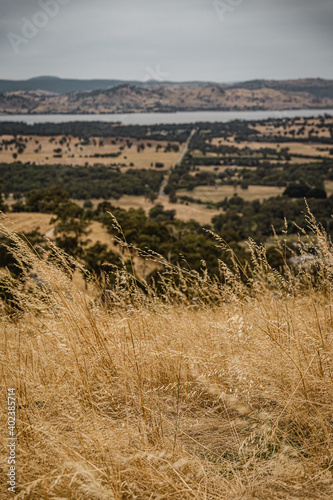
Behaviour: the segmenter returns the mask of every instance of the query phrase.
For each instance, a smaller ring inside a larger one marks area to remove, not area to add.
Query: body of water
[[[268,111],[270,110],[261,111],[201,111],[185,112],[163,113],[142,113],[120,114],[95,114],[91,115],[83,114],[59,114],[37,115],[0,115],[0,122],[8,121],[23,122],[28,124],[43,123],[60,123],[78,121],[86,122],[97,121],[109,122],[111,123],[120,122],[125,125],[144,125],[167,124],[177,124],[203,122],[226,122],[234,120],[262,120],[274,118],[277,119],[285,118],[322,116],[326,114],[333,116],[333,109],[302,109],[298,110]]]

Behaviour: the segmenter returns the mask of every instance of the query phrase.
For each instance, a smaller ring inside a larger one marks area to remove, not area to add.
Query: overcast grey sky
[[[166,79],[175,81],[194,80],[207,80],[221,82],[241,81],[257,78],[279,79],[312,77],[333,78],[333,0],[0,0],[0,79],[23,79],[41,75],[49,75],[72,78]]]

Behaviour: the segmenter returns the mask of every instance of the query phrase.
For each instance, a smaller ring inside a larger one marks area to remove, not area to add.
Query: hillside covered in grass
[[[17,114],[76,114],[160,112],[222,110],[221,111],[307,109],[315,109],[332,108],[333,102],[332,80],[312,79],[277,81],[257,80],[241,83],[225,84],[206,82],[118,82],[91,82],[63,80],[53,80],[48,82],[44,79],[36,79],[24,82],[0,81],[0,113],[4,115]]]
[[[269,266],[265,254],[265,248],[249,242],[253,265],[243,267],[221,240],[216,241],[223,252],[229,251],[231,263],[229,267],[221,262],[221,278],[209,277],[204,270],[200,273],[169,264],[164,272],[158,289],[133,277],[124,265],[113,271],[113,280],[103,286],[88,275],[85,290],[77,287],[73,278],[73,262],[55,247],[47,254],[33,248],[19,236],[2,226],[2,234],[10,244],[20,271],[15,281],[7,270],[1,271],[1,408],[7,408],[7,388],[15,387],[17,400],[17,470],[16,499],[180,499],[328,499],[333,497],[332,459],[332,412],[333,396],[332,373],[332,245],[310,214],[307,220],[310,233],[300,244],[299,255],[308,255],[311,248],[312,261],[303,258],[303,265],[293,270],[286,259],[286,242],[276,243],[285,265],[281,273]],[[8,450],[1,447],[1,498],[7,498]],[[6,442],[7,428],[1,426],[1,442]]]

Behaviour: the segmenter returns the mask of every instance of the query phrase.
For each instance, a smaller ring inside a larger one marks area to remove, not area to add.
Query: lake
[[[59,123],[77,121],[91,122],[92,121],[100,121],[113,123],[120,122],[125,125],[144,125],[167,124],[177,124],[201,122],[226,122],[234,120],[262,120],[272,118],[278,119],[283,118],[305,117],[320,116],[326,114],[333,116],[333,109],[300,109],[302,110],[264,111],[201,111],[185,112],[163,113],[142,113],[120,114],[96,114],[92,115],[82,114],[16,115],[0,115],[0,122],[7,121],[24,122],[28,124],[43,123]]]

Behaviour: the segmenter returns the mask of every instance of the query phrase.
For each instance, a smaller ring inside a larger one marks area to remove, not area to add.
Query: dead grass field
[[[289,154],[292,155],[298,154],[310,156],[317,156],[324,158],[331,157],[330,152],[331,148],[329,144],[325,145],[320,143],[305,144],[297,142],[291,142],[278,144],[275,142],[264,142],[266,143],[244,141],[238,144],[233,138],[229,138],[229,141],[222,138],[214,138],[211,143],[218,146],[223,145],[234,146],[241,149],[248,148],[254,151],[264,148],[269,148],[274,149],[277,153],[282,149],[289,148]],[[301,158],[296,158],[292,159],[298,162],[300,162],[304,160]]]
[[[137,209],[142,208],[148,216],[149,211],[157,204],[161,204],[167,210],[176,210],[176,218],[185,221],[193,219],[203,225],[211,223],[211,218],[220,212],[216,210],[198,206],[197,204],[190,203],[187,205],[179,203],[170,203],[167,198],[161,197],[159,196],[153,203],[143,196],[138,196],[124,195],[119,200],[109,199],[110,203],[114,206],[126,210],[133,208]],[[92,199],[93,206],[96,208],[98,204],[104,200],[100,199],[96,200]],[[83,201],[77,201],[77,203],[83,206]]]
[[[18,232],[16,233],[27,232],[37,230],[52,240],[54,239],[54,225],[50,224],[52,214],[28,213],[7,213],[5,218],[0,219],[0,223],[10,230]],[[130,256],[129,252],[125,249],[122,253],[119,246],[114,244],[113,238],[98,221],[93,221],[88,228],[89,232],[87,236],[88,241],[87,248],[92,246],[99,241],[101,243],[107,245],[108,248],[116,253],[121,254],[124,260],[127,260]],[[132,259],[136,273],[142,278],[146,278],[153,270],[159,267],[156,263],[139,257],[134,255]],[[84,282],[80,273],[75,273],[74,277],[76,285],[81,289],[85,288]]]
[[[177,203],[170,203],[167,198],[158,197],[153,204],[143,196],[135,196],[125,195],[118,200],[109,200],[113,206],[127,210],[131,207],[137,209],[142,207],[147,215],[153,206],[160,203],[167,210],[176,210],[176,218],[186,221],[193,219],[203,225],[211,223],[211,218],[221,212],[189,203],[188,205]],[[41,233],[52,237],[52,226],[50,222],[52,214],[30,213],[12,213],[8,212],[6,215],[6,224],[18,232],[22,231],[27,232],[33,231],[39,227]],[[104,228],[98,222],[94,221],[89,228],[92,231],[89,236],[93,243],[99,240],[103,243],[110,245],[110,237]],[[98,200],[91,200],[93,205],[95,209],[98,204],[104,200],[100,199]],[[83,206],[83,201],[76,201],[76,203]]]
[[[220,212],[216,210],[210,210],[206,208],[202,208],[195,204],[184,205],[180,204],[171,204],[166,199],[159,197],[153,204],[143,197],[129,196],[123,196],[119,201],[109,200],[116,206],[126,210],[130,208],[143,208],[148,216],[149,211],[155,204],[160,203],[168,210],[172,209],[176,210],[176,217],[181,220],[187,221],[193,219],[203,225],[211,224],[211,218]],[[54,237],[54,225],[49,223],[52,218],[52,214],[31,213],[7,213],[5,218],[0,220],[7,228],[19,232],[30,232],[37,229],[43,234],[52,240]],[[87,247],[93,246],[97,241],[107,245],[108,248],[117,253],[120,253],[120,247],[114,244],[113,238],[99,222],[93,221],[88,228],[89,234],[86,236],[89,241]],[[159,267],[156,263],[134,256],[133,263],[138,276],[145,278],[155,269]],[[82,277],[76,273],[75,278],[75,283],[83,290],[84,284]],[[125,260],[129,258],[129,254],[126,250],[122,255]],[[95,207],[101,200],[92,200]],[[78,203],[82,205],[83,201]]]
[[[166,198],[158,197],[154,204],[151,203],[143,197],[128,196],[124,196],[115,204],[122,208],[127,209],[131,207],[138,208],[143,208],[147,214],[152,207],[156,204],[161,204],[167,210],[176,210],[176,218],[186,221],[193,219],[203,225],[211,223],[211,218],[215,215],[219,213],[217,210],[213,210],[198,206],[197,204],[188,204],[188,205],[177,203],[170,203]]]
[[[1,223],[6,225],[9,228],[17,232],[31,232],[39,228],[39,230],[42,234],[46,234],[52,227],[50,223],[52,216],[51,214],[35,213],[6,213],[5,218],[0,219]]]
[[[87,237],[90,241],[87,247],[91,246],[98,241],[108,246],[108,248],[112,250],[117,253],[121,254],[124,260],[128,259],[130,256],[129,252],[125,249],[121,252],[119,245],[114,244],[113,236],[108,233],[101,223],[97,221],[93,221],[90,225],[88,229],[89,233]],[[155,262],[145,260],[135,255],[132,258],[135,270],[138,275],[142,278],[146,279],[149,274],[155,269],[159,267]]]
[[[81,144],[78,138],[72,137],[68,137],[65,144],[60,144],[61,137],[55,136],[55,140],[50,142],[51,136],[29,136],[26,144],[26,148],[22,154],[18,154],[17,160],[39,164],[45,164],[84,165],[86,164],[91,165],[100,164],[104,165],[117,164],[122,164],[126,165],[123,169],[130,168],[151,168],[155,169],[155,163],[159,162],[164,164],[164,168],[167,169],[174,165],[178,159],[183,146],[183,144],[177,144],[179,147],[179,152],[164,152],[167,145],[167,141],[159,141],[141,140],[121,138],[103,138],[103,146],[99,145],[99,138],[91,138],[89,146]],[[14,161],[13,157],[13,153],[17,152],[13,145],[9,145],[6,150],[4,145],[0,154],[0,161],[10,163]],[[93,154],[112,154],[121,152],[120,156],[116,157],[102,157],[94,158]],[[54,150],[60,148],[62,157],[54,157],[55,153]],[[0,141],[13,139],[13,136],[0,136]],[[136,147],[143,144],[146,148],[138,152]],[[133,144],[129,148],[127,141]],[[156,146],[161,146],[157,153]],[[129,167],[132,162],[135,167]]]
[[[53,235],[54,224],[50,224],[53,214],[31,213],[20,212],[22,213],[6,213],[5,218],[1,219],[1,223],[17,232],[30,232],[39,228],[40,232],[52,239]],[[88,228],[89,232],[88,239],[91,240],[90,246],[98,241],[109,246],[111,248],[115,248],[112,242],[112,238],[98,221],[93,221]]]
[[[17,232],[30,232],[39,228],[39,231],[51,238],[53,237],[53,232],[54,224],[49,223],[54,216],[51,214],[21,212],[19,213],[6,213],[4,218],[0,220],[6,227],[11,228]],[[88,237],[92,240],[92,244],[99,240],[100,242],[109,246],[112,244],[110,235],[106,231],[99,222],[95,221],[88,227],[90,232]]]
[[[268,136],[272,135],[276,136],[279,135],[287,137],[292,137],[291,132],[295,130],[295,135],[300,138],[309,138],[309,133],[312,129],[315,137],[322,138],[330,138],[330,133],[328,127],[333,126],[333,118],[325,118],[323,122],[326,127],[322,128],[318,127],[322,123],[319,117],[311,120],[304,119],[296,120],[294,124],[292,121],[287,122],[285,128],[283,126],[275,127],[272,124],[268,123],[264,125],[256,124],[253,128],[258,131],[263,135]],[[278,111],[276,118],[279,119],[284,118],[282,111],[279,116]],[[298,135],[297,134],[304,126],[304,130]]]
[[[173,276],[166,281],[164,299],[157,297],[152,289],[145,295],[130,277],[121,275],[120,285],[110,290],[111,301],[108,306],[102,303],[100,289],[92,283],[83,291],[59,267],[39,259],[21,244],[17,250],[24,271],[32,266],[44,284],[41,288],[23,272],[24,287],[10,289],[20,306],[20,312],[14,313],[5,302],[0,302],[0,335],[0,407],[7,409],[9,387],[15,388],[17,453],[16,496],[7,491],[9,451],[5,445],[0,448],[0,498],[4,499],[141,500],[332,500],[333,494],[332,454],[333,431],[332,426],[333,398],[332,375],[333,344],[332,339],[332,247],[318,227],[312,245],[316,251],[318,267],[317,281],[305,270],[298,278],[286,273],[283,278],[270,268],[260,248],[252,246],[257,265],[245,284],[241,270],[228,272],[222,286],[204,276],[200,278],[181,276],[179,288]],[[1,443],[8,443],[8,428],[4,424],[0,428]]]
[[[192,191],[180,190],[176,192],[180,196],[188,196],[202,200],[204,202],[215,202],[222,201],[225,197],[229,198],[236,194],[247,201],[252,201],[256,199],[262,200],[271,197],[277,196],[282,194],[285,188],[281,188],[273,186],[251,186],[246,190],[242,190],[238,185],[236,189],[232,186],[226,185],[228,186],[198,186]]]

